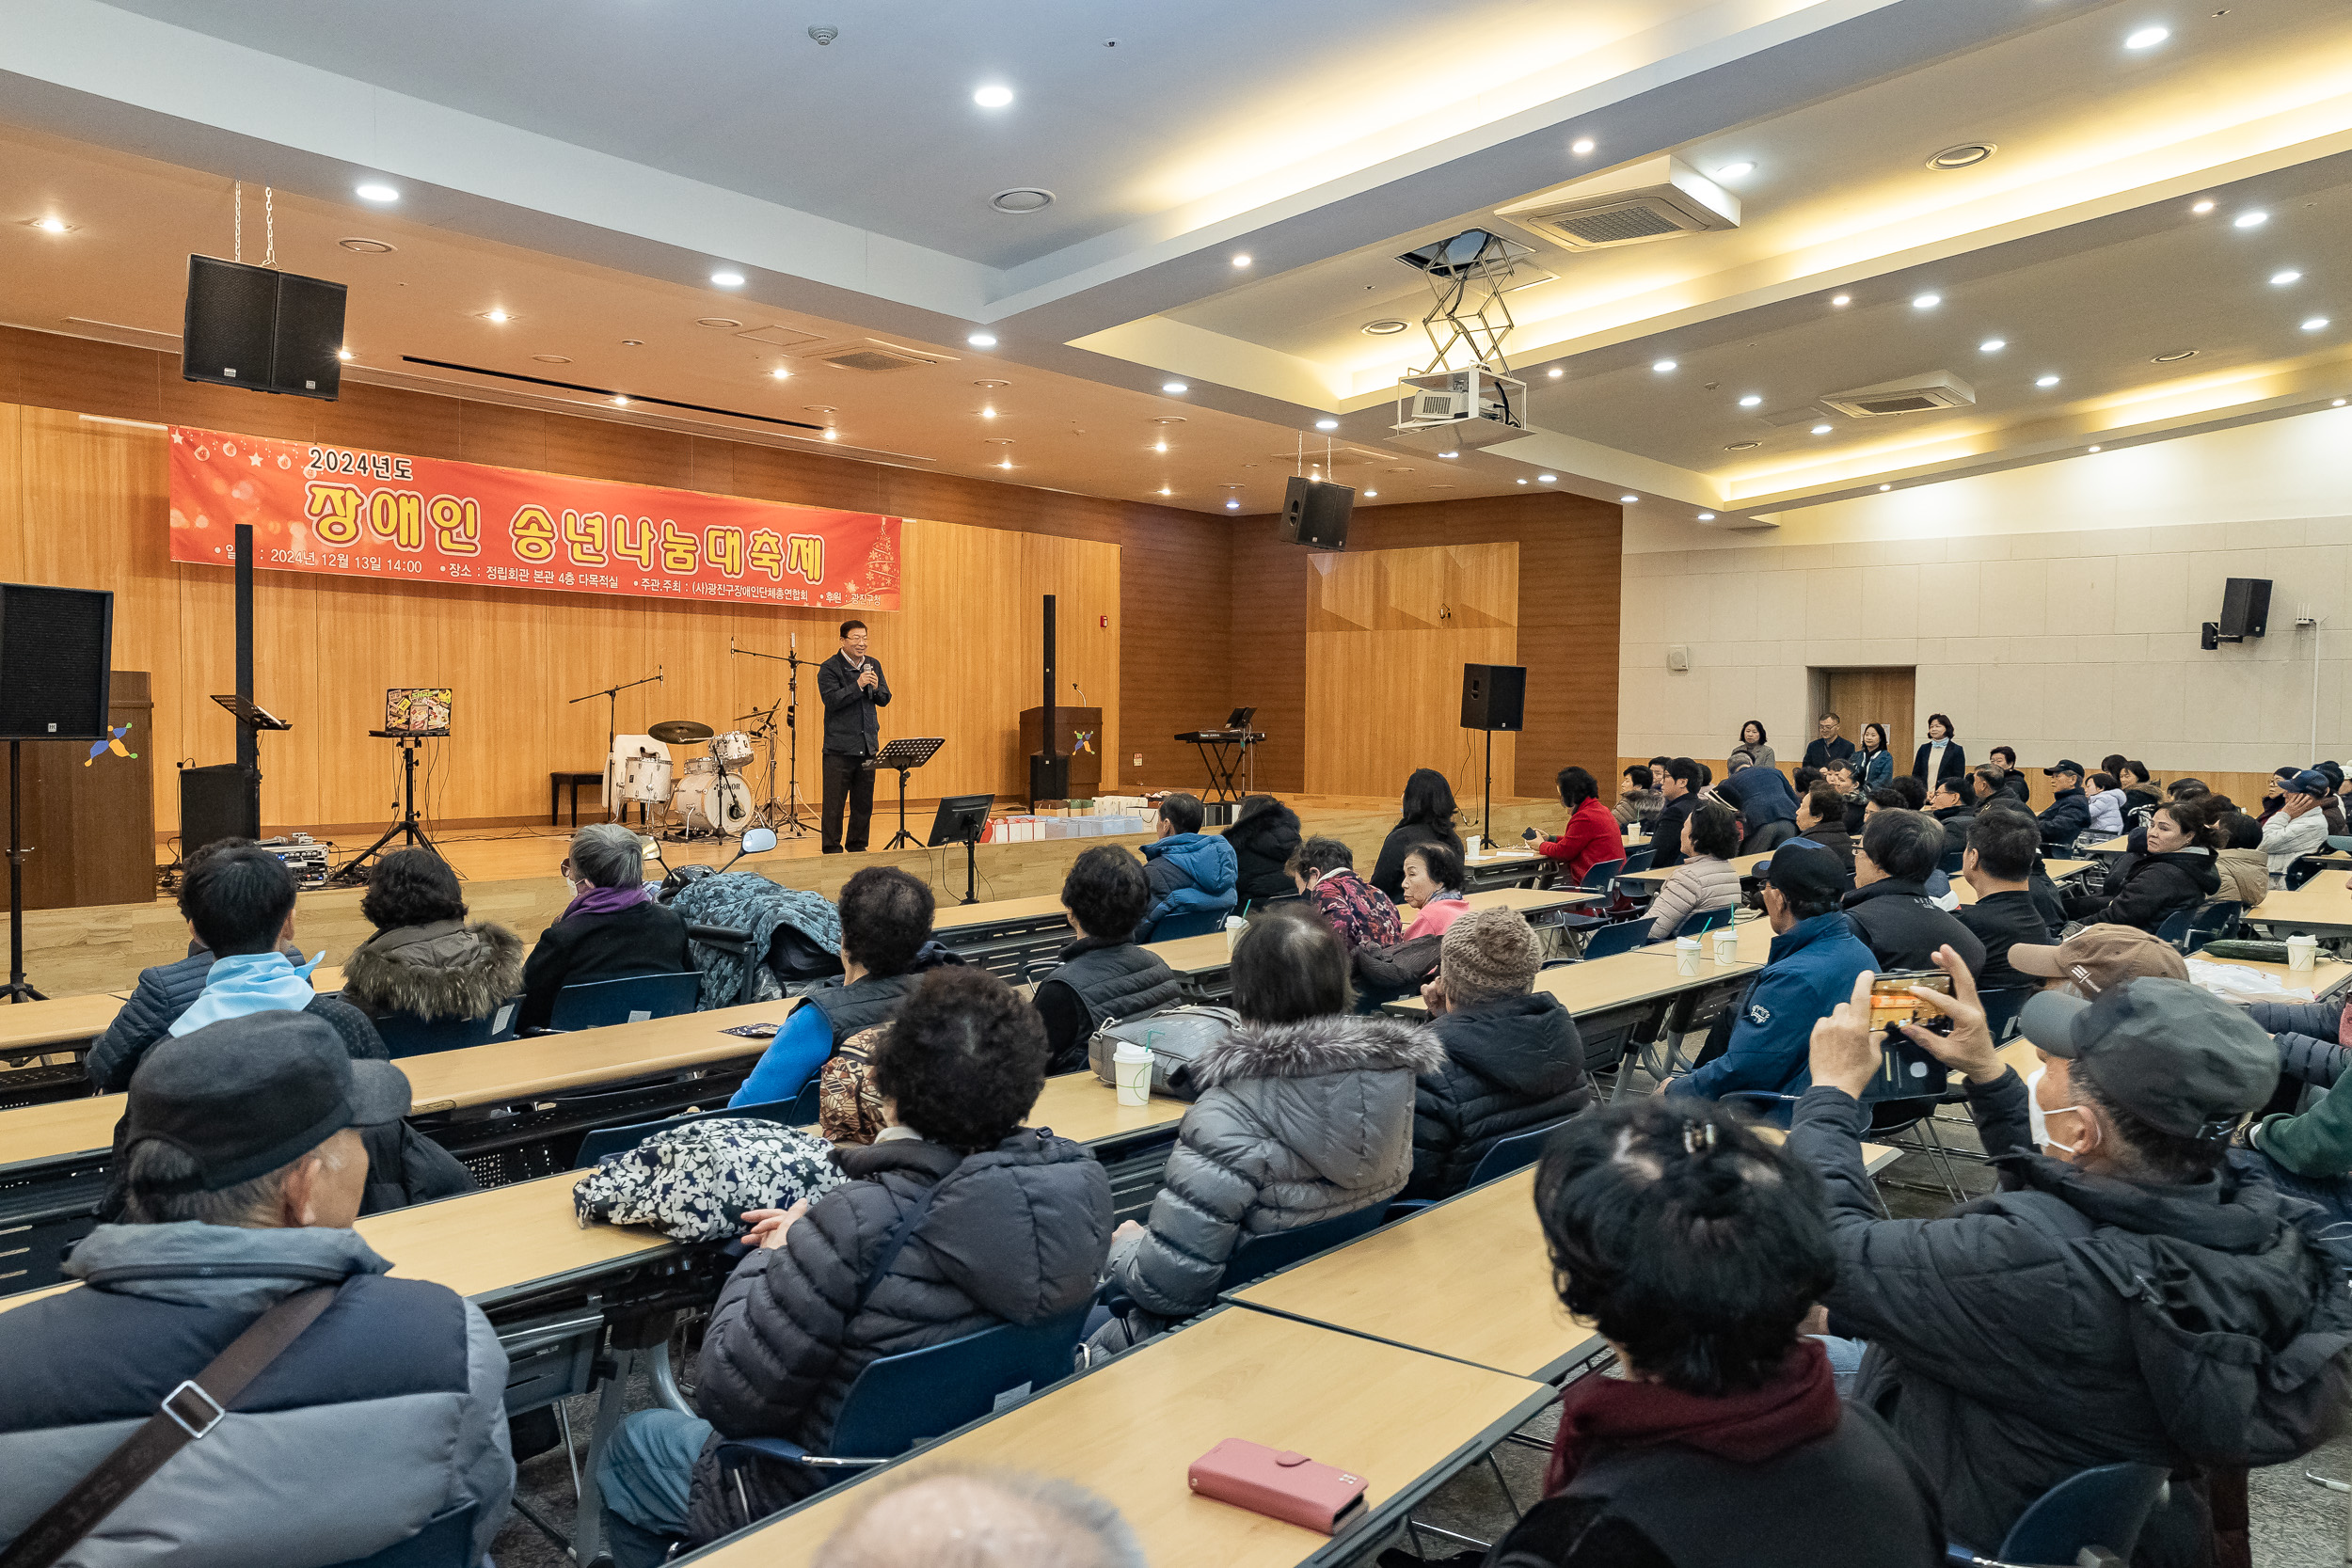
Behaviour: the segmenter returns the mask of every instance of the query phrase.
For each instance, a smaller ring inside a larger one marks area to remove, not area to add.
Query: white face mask
[[[2080,1147],[2058,1142],[2048,1134],[2047,1116],[2080,1111],[2081,1107],[2068,1106],[2045,1113],[2039,1101],[2039,1086],[2046,1072],[2046,1066],[2039,1069],[2027,1079],[2029,1135],[2038,1147],[2061,1150],[2070,1155],[2079,1155]]]

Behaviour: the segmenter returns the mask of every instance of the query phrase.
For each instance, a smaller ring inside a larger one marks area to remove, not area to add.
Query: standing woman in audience
[[[1454,825],[1456,804],[1447,779],[1433,768],[1419,768],[1412,773],[1404,791],[1400,821],[1389,833],[1376,862],[1370,883],[1393,902],[1401,896],[1404,855],[1418,844],[1443,843],[1458,856],[1465,852],[1465,845]]]
[[[1610,861],[1623,861],[1626,853],[1618,817],[1597,800],[1597,784],[1587,769],[1573,766],[1562,768],[1555,781],[1559,795],[1569,815],[1561,836],[1540,840],[1536,851],[1555,866],[1560,877],[1570,886],[1579,885],[1592,866]]]
[[[1719,909],[1736,909],[1740,888],[1739,872],[1729,862],[1740,847],[1740,825],[1737,813],[1720,801],[1708,800],[1699,804],[1683,824],[1683,860],[1672,878],[1661,886],[1651,905],[1650,941],[1662,941],[1675,937],[1687,916]]]
[[[1413,915],[1403,934],[1406,941],[1428,935],[1441,935],[1467,909],[1463,859],[1442,845],[1420,845],[1406,854],[1402,880],[1403,903],[1398,911],[1401,920],[1408,908]]]
[[[1968,772],[1965,755],[1954,737],[1951,721],[1947,714],[1930,714],[1927,723],[1928,740],[1916,750],[1912,775],[1930,790],[1937,783],[1947,778],[1957,778]]]
[[[1742,725],[1739,743],[1735,750],[1748,752],[1756,766],[1776,767],[1776,753],[1768,741],[1768,732],[1760,720],[1752,719]]]
[[[2219,894],[2220,877],[2216,852],[2223,843],[2209,816],[2205,798],[2189,798],[2157,808],[2147,829],[2148,853],[2132,860],[2100,893],[2073,895],[2064,899],[2067,916],[2086,924],[2116,923],[2153,932],[2176,911],[2190,910]]]
[[[1890,785],[1893,776],[1893,765],[1883,727],[1877,722],[1866,722],[1861,729],[1860,745],[1851,760],[1857,783],[1866,798],[1871,790]]]

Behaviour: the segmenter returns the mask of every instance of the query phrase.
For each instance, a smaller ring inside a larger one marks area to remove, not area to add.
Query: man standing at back
[[[389,1062],[351,1061],[329,1024],[298,1012],[270,1011],[220,1022],[151,1050],[129,1085],[122,1176],[128,1222],[93,1229],[65,1266],[82,1285],[0,1315],[0,1549],[24,1536],[61,1541],[71,1563],[329,1564],[370,1557],[443,1520],[436,1561],[479,1561],[504,1519],[515,1478],[502,1403],[509,1361],[481,1310],[442,1285],[386,1277],[390,1266],[351,1230],[367,1170],[361,1130],[399,1119],[409,1108],[408,1082]],[[125,1471],[113,1504],[62,1525],[49,1513],[134,1436],[178,1445],[143,1480]],[[242,1376],[216,1359],[251,1332],[275,1348],[250,1353]]]
[[[1808,743],[1804,758],[1804,766],[1817,769],[1823,768],[1832,759],[1840,760],[1851,758],[1856,750],[1854,744],[1841,736],[1841,717],[1834,712],[1825,712],[1818,719],[1816,737]]]
[[[1143,846],[1151,903],[1135,938],[1139,942],[1153,940],[1153,929],[1169,915],[1210,914],[1221,917],[1235,909],[1238,863],[1234,849],[1220,836],[1200,832],[1205,816],[1200,802],[1190,794],[1179,792],[1164,797],[1157,813],[1155,841]]]
[[[818,665],[818,686],[824,712],[821,845],[823,853],[862,852],[867,847],[875,772],[868,764],[879,748],[879,707],[890,704],[891,693],[879,662],[867,653],[868,629],[863,620],[851,619],[840,623],[840,649]],[[846,845],[841,826],[845,800],[850,816]]]

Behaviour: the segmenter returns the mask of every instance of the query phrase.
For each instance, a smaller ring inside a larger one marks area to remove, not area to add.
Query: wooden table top
[[[102,992],[5,1005],[0,1005],[0,1055],[32,1053],[31,1048],[80,1040],[104,1033],[124,1005],[124,998]]]
[[[1703,946],[1695,975],[1685,976],[1678,974],[1671,942],[1623,954],[1544,970],[1537,974],[1534,990],[1558,997],[1572,1015],[1582,1016],[1696,988],[1727,975],[1746,974],[1759,966],[1752,960],[1719,966],[1711,959],[1711,946]],[[1416,993],[1387,1005],[1395,1010],[1416,1014],[1425,1013],[1425,1006]]]
[[[2346,888],[2343,879],[2323,873],[2293,890],[2273,889],[2259,905],[2244,912],[2248,923],[2281,925],[2305,929],[2352,928],[2352,888]]]
[[[1368,1504],[1375,1512],[1531,1417],[1552,1396],[1539,1384],[1262,1312],[1225,1307],[889,1468],[895,1480],[944,1465],[1005,1464],[1077,1482],[1117,1507],[1152,1562],[1238,1568],[1286,1568],[1336,1550],[1320,1533],[1191,1494],[1185,1478],[1190,1463],[1227,1437],[1239,1437],[1343,1467],[1369,1480]],[[691,1556],[696,1568],[796,1568],[873,1493],[869,1478],[830,1490],[788,1513]],[[1341,1539],[1351,1551],[1373,1543],[1360,1528]]]
[[[1156,1095],[1140,1107],[1120,1106],[1115,1089],[1089,1069],[1050,1076],[1026,1121],[1029,1126],[1046,1129],[1078,1143],[1091,1144],[1180,1122],[1191,1102]]]
[[[1057,894],[1022,898],[981,902],[970,905],[942,904],[933,914],[934,933],[980,925],[1015,922],[1029,923],[1065,917],[1064,908]]]

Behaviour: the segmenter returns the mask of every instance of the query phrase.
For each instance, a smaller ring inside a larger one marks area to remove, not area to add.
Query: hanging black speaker
[[[183,321],[183,378],[331,401],[339,395],[346,288],[341,283],[191,254]]]
[[[1336,550],[1344,549],[1355,494],[1353,487],[1295,476],[1288,480],[1279,534],[1282,541],[1319,549]]]

